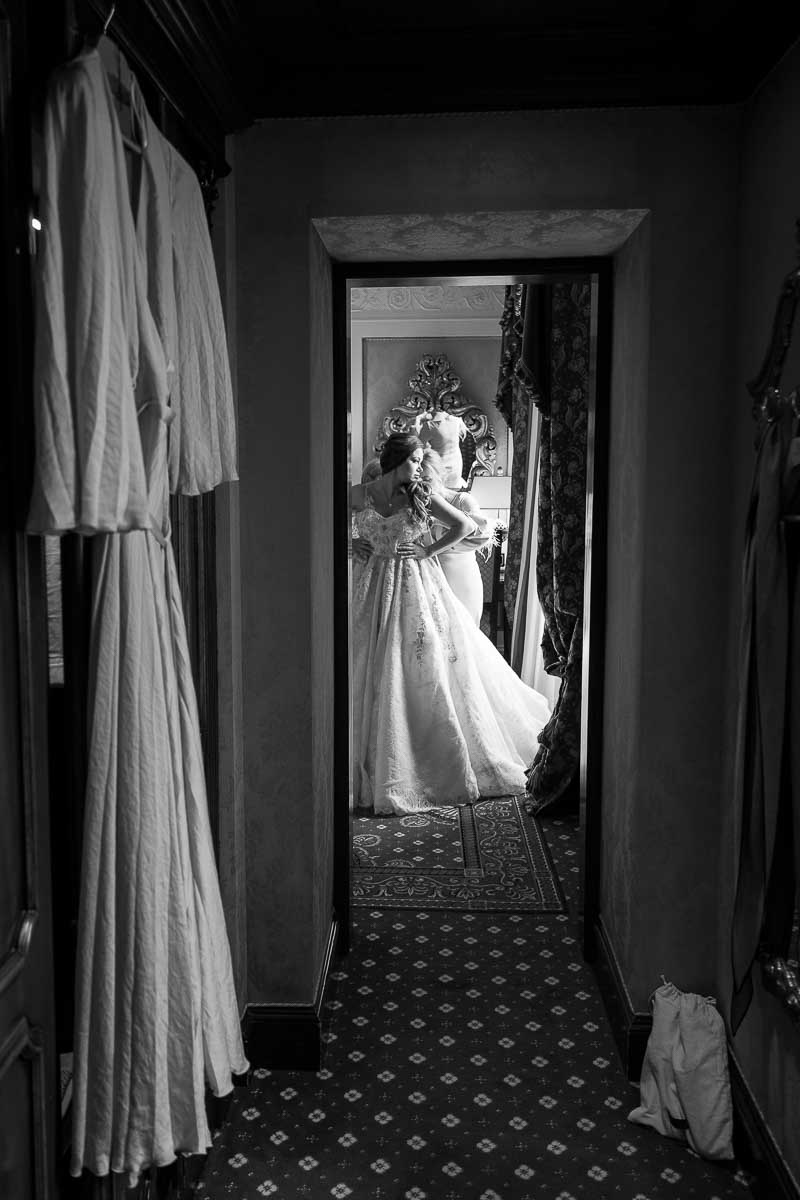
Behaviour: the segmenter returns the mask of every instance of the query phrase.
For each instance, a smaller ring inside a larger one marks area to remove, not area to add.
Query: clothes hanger
[[[116,4],[112,3],[107,14],[102,23],[92,32],[84,31],[83,36],[83,40],[84,48],[97,48],[101,38],[105,36],[112,21],[116,10]]]
[[[94,30],[83,30],[83,51],[94,50],[99,52],[104,68],[119,108],[129,108],[135,120],[137,114],[133,102],[135,78],[128,68],[118,44],[107,38],[108,31],[116,12],[116,3],[112,3],[106,15]],[[141,157],[147,144],[146,132],[142,129],[142,141],[138,142],[120,130],[123,146]],[[123,63],[130,76],[130,84],[126,87],[123,82]]]

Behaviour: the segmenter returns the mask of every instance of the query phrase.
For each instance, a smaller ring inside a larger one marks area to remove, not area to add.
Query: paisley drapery
[[[560,692],[550,721],[540,735],[540,748],[528,773],[528,789],[540,809],[557,800],[578,772],[580,757],[580,722],[585,542],[585,507],[591,289],[588,281],[553,284],[550,393],[543,403],[539,467],[539,511],[537,557],[537,590],[545,615],[545,632],[542,643],[545,670],[561,678]]]
[[[509,627],[513,628],[523,548],[529,449],[529,425],[531,404],[541,407],[541,391],[547,389],[549,371],[550,309],[550,287],[546,285],[515,285],[507,287],[501,321],[501,357],[496,404],[511,430],[513,445],[510,510],[503,589],[504,601]]]
[[[527,773],[529,792],[541,809],[558,799],[576,776],[579,764],[584,562],[585,495],[589,373],[591,286],[587,280],[541,286],[533,303],[527,294],[534,289],[521,284],[508,288],[501,325],[503,334],[497,405],[511,427],[514,441],[511,511],[505,589],[511,617],[516,603],[522,545],[529,410],[531,400],[539,408],[542,420],[539,452],[538,517],[536,567],[537,591],[545,616],[545,632],[542,643],[545,670],[562,681],[551,719],[539,736],[539,749]],[[537,383],[534,362],[541,377],[549,376],[546,388]]]

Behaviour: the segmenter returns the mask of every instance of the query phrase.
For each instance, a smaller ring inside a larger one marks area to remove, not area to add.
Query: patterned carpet
[[[352,900],[355,906],[375,908],[404,908],[482,912],[563,912],[566,904],[538,821],[526,811],[524,798],[508,797],[455,808],[444,808],[398,817],[360,816],[353,820]]]
[[[582,961],[576,910],[579,853],[574,824],[545,817],[541,820],[567,897],[569,912],[552,914],[398,911],[360,908],[354,913],[352,951],[335,972],[335,988],[327,1004],[324,1066],[320,1072],[254,1071],[250,1089],[237,1091],[227,1123],[217,1135],[198,1188],[202,1200],[326,1198],[361,1200],[680,1200],[744,1200],[751,1195],[743,1172],[702,1161],[678,1144],[626,1120],[639,1092],[625,1080],[593,975]]]

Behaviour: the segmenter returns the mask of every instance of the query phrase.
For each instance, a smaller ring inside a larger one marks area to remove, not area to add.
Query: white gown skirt
[[[525,792],[525,772],[538,749],[538,734],[551,716],[546,699],[518,677],[453,594],[437,561],[374,555],[365,562],[354,562],[352,599],[354,807],[386,814],[468,803],[481,798]]]
[[[456,596],[467,609],[475,624],[479,626],[483,610],[484,598],[483,581],[474,549],[461,549],[457,546],[438,555],[438,560],[449,585]]]

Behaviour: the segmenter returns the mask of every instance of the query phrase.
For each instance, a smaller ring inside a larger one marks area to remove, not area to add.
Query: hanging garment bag
[[[653,1127],[663,1135],[685,1142],[699,1155],[706,1159],[725,1160],[734,1158],[732,1143],[733,1119],[725,1028],[713,998],[683,992],[671,983],[665,981],[651,996],[653,1023],[646,1050],[640,1083],[640,1104],[629,1113],[629,1121]]]

